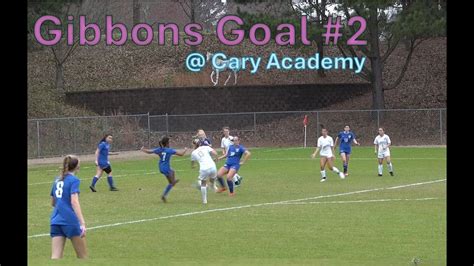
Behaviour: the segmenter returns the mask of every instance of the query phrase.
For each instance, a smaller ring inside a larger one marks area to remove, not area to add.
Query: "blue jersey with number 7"
[[[157,154],[160,158],[159,163],[159,167],[161,171],[167,170],[170,169],[170,160],[172,155],[176,154],[176,150],[171,148],[164,148],[161,147],[153,149],[153,153]]]

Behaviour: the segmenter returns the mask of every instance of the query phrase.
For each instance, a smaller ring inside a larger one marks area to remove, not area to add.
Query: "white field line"
[[[349,192],[318,196],[299,199],[282,201],[265,203],[244,205],[232,207],[212,209],[203,211],[190,212],[186,213],[158,217],[124,222],[119,222],[111,224],[101,225],[88,228],[88,230],[91,230],[103,228],[112,227],[130,224],[140,223],[158,220],[161,220],[179,217],[216,212],[220,212],[233,210],[247,208],[258,207],[270,205],[275,205],[296,202],[326,198],[357,194],[370,192],[389,189],[395,189],[407,187],[417,186],[435,183],[442,182],[446,181],[446,179],[438,179],[438,180],[423,182],[409,184],[397,186],[396,187],[380,188],[362,190]],[[33,238],[45,236],[49,236],[49,233],[40,234],[32,235],[28,236],[28,238]]]
[[[302,204],[300,205],[307,204],[336,204],[357,203],[362,203],[379,202],[400,201],[423,201],[440,199],[441,198],[436,198],[430,197],[432,198],[424,198],[404,199],[384,199],[364,200],[344,201],[318,201],[300,202],[296,202],[280,203],[280,205],[297,205]]]

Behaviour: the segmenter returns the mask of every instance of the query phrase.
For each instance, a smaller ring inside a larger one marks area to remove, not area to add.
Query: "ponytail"
[[[76,169],[78,165],[79,161],[79,160],[76,156],[72,155],[68,155],[64,158],[63,162],[62,169],[60,177],[60,180],[63,181],[67,173],[68,172],[69,172]]]
[[[71,159],[70,155],[69,155],[65,157],[63,161],[63,165],[60,177],[60,180],[63,181],[65,177],[67,172],[68,172],[68,167]]]

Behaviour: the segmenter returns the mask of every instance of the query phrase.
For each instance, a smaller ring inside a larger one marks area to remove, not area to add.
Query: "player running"
[[[225,155],[229,147],[229,146],[233,145],[233,136],[230,135],[230,131],[229,127],[225,126],[222,130],[224,136],[222,137],[221,141],[222,155]],[[234,184],[235,187],[239,187],[241,184],[243,178],[237,173],[236,173],[233,178]]]
[[[357,144],[355,145],[360,145],[360,143],[356,140],[356,136],[350,129],[349,125],[344,126],[344,131],[339,132],[338,136],[336,138],[335,142],[335,146],[337,146],[338,142],[338,140],[341,140],[339,148],[339,152],[342,160],[343,162],[343,171],[345,176],[348,176],[348,165],[350,157],[351,151],[351,147],[352,143]]]
[[[221,186],[221,187],[218,191],[219,193],[226,190],[224,182],[222,176],[225,175],[227,176],[227,183],[229,188],[229,192],[230,192],[229,196],[235,196],[234,187],[234,183],[233,179],[235,175],[243,164],[247,161],[251,154],[243,145],[240,145],[240,141],[239,137],[235,136],[233,140],[233,145],[229,146],[229,148],[224,155],[221,156],[217,159],[219,160],[227,157],[226,163],[219,170],[217,175],[217,179]],[[241,160],[242,154],[244,157],[242,161]]]
[[[191,154],[191,167],[194,168],[196,160],[199,164],[200,168],[198,180],[199,179],[202,200],[203,204],[207,204],[207,181],[208,179],[216,192],[217,190],[215,183],[217,171],[215,162],[211,156],[212,153],[216,161],[218,156],[217,152],[209,146],[200,146],[200,142],[199,139],[194,139],[193,142],[194,150]]]
[[[378,131],[379,133],[374,140],[375,154],[377,154],[378,162],[378,176],[382,176],[383,172],[383,161],[385,158],[387,165],[388,169],[391,176],[395,175],[394,174],[393,171],[393,167],[391,161],[390,155],[390,151],[389,146],[390,148],[391,142],[390,137],[386,134],[384,133],[384,129],[379,127]]]
[[[152,149],[145,149],[143,146],[140,150],[148,154],[156,154],[160,156],[159,165],[159,169],[162,174],[166,177],[169,183],[165,189],[161,197],[161,198],[164,203],[168,202],[166,198],[171,189],[179,182],[179,179],[175,178],[175,172],[170,166],[170,160],[172,155],[182,156],[187,152],[187,147],[182,150],[178,151],[169,147],[169,138],[165,136],[160,140],[159,145],[160,147]]]
[[[332,137],[328,136],[328,132],[326,128],[322,128],[322,136],[318,138],[317,147],[312,156],[313,160],[320,150],[320,169],[322,178],[320,182],[326,181],[326,176],[325,167],[327,163],[330,171],[331,170],[340,176],[341,180],[345,178],[345,175],[341,172],[333,165],[334,155],[334,143]]]

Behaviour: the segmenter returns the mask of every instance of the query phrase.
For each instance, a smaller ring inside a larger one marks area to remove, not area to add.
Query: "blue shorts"
[[[108,174],[111,172],[112,172],[111,165],[109,164],[99,164],[100,169],[101,169]]]
[[[171,174],[175,173],[174,172],[174,170],[170,168],[165,168],[167,169],[160,169],[160,173],[161,173],[167,177],[171,177]]]
[[[349,149],[341,149],[339,152],[340,154],[343,153],[347,154],[351,154],[351,150]]]
[[[238,164],[227,164],[227,163],[222,166],[228,170],[232,169],[236,169],[235,170],[237,173],[240,168],[240,166],[239,162]]]
[[[80,236],[82,231],[79,224],[75,225],[51,225],[50,228],[50,235],[51,237],[55,237],[60,236],[70,238],[77,236]]]

